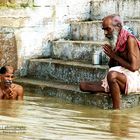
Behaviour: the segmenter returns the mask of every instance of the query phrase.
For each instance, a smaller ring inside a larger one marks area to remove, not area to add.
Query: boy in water
[[[10,66],[3,66],[2,68],[1,66],[0,73],[0,81],[1,79],[0,86],[0,99],[4,99],[15,100],[23,100],[23,95],[24,95],[23,91],[23,87],[17,84],[15,84],[13,83],[14,73],[14,68]]]

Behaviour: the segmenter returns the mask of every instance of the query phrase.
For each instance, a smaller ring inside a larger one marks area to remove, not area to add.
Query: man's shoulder
[[[16,92],[17,96],[18,101],[19,100],[23,100],[24,92],[24,90],[22,86],[18,84],[14,84],[13,82],[13,90]]]
[[[16,92],[21,93],[23,93],[23,87],[21,85],[17,84],[14,83],[13,86]]]
[[[139,43],[136,37],[132,36],[129,36],[127,40],[127,44],[129,45],[130,43],[131,45],[134,44],[137,46],[139,45]]]

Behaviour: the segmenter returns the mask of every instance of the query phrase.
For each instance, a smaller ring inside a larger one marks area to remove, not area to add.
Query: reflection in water
[[[116,111],[115,111],[111,114],[110,129],[110,130],[114,135],[124,137],[129,137],[129,122],[130,124],[129,120],[129,116],[128,116],[125,114],[120,114],[120,112]]]
[[[9,140],[26,140],[31,139],[37,140],[41,139],[50,140],[96,140],[104,139],[108,140],[117,139],[139,139],[140,123],[139,125],[140,117],[140,107],[136,108],[118,111],[107,110],[103,110],[95,108],[89,106],[75,105],[64,102],[58,99],[49,97],[37,96],[29,94],[23,102],[19,101],[10,101],[6,100],[0,101],[0,128],[3,126],[10,126],[10,129],[14,129],[12,133],[8,133],[8,127],[6,133],[3,133],[1,129],[0,130],[0,139]],[[18,129],[18,133],[14,130]]]
[[[22,109],[19,107],[22,107],[23,101],[19,101],[5,100],[0,100],[0,115],[6,116],[17,117],[19,110],[20,109]]]

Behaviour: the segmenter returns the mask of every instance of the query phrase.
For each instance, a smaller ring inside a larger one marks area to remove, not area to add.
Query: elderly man
[[[9,66],[3,66],[2,68],[1,66],[0,73],[0,81],[1,79],[0,86],[0,99],[4,99],[15,100],[23,100],[23,87],[17,84],[14,84],[12,81],[14,77],[14,71],[13,67]]]
[[[129,93],[134,92],[140,92],[140,43],[135,37],[134,35],[123,29],[122,24],[122,22],[119,16],[115,15],[109,15],[103,19],[102,25],[102,29],[104,30],[105,37],[107,38],[110,44],[110,45],[106,44],[102,47],[106,55],[110,58],[109,61],[109,67],[110,67],[109,71],[104,79],[100,82],[93,83],[89,82],[81,82],[80,84],[80,88],[82,91],[86,91],[94,93],[99,92],[107,92],[111,94],[111,96],[113,104],[113,108],[116,109],[120,109],[120,93],[128,95]]]

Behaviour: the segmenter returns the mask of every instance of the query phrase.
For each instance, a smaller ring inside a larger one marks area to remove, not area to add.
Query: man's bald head
[[[112,39],[113,37],[113,35],[114,31],[118,33],[119,33],[122,28],[122,24],[123,25],[122,21],[118,15],[113,15],[115,14],[111,15],[110,15],[103,18],[102,27],[102,28],[104,31],[105,36],[109,39]]]
[[[102,27],[102,28],[104,31],[105,36],[114,50],[115,46],[116,47],[117,40],[121,29],[122,29],[123,24],[122,21],[118,15],[112,14],[114,15],[110,15],[103,18]]]
[[[112,14],[114,15],[109,15],[103,18],[103,22],[102,25],[105,26],[111,25],[114,26],[119,26],[117,27],[122,28],[123,24],[122,20],[121,19],[118,15]]]

